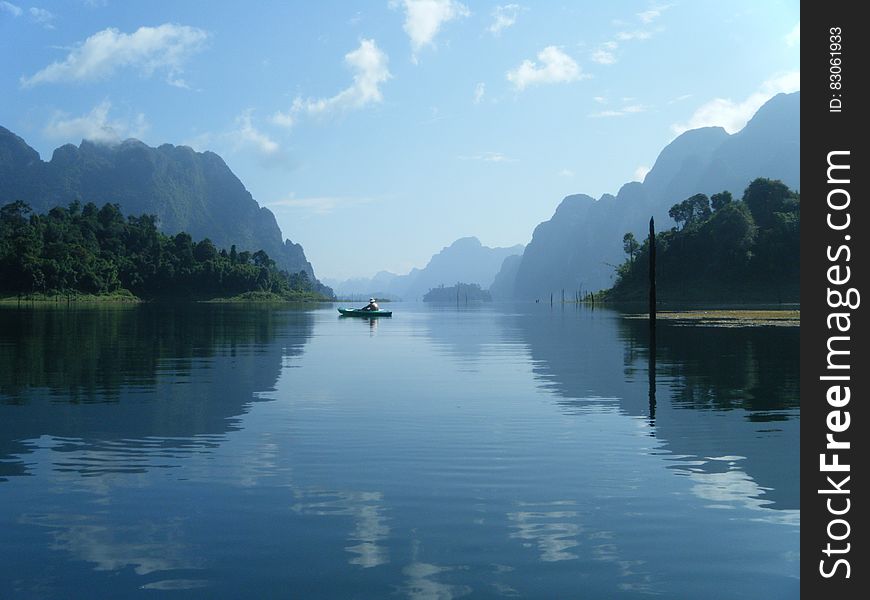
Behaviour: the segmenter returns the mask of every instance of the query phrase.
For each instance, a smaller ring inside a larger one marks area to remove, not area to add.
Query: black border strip
[[[868,536],[865,529],[866,497],[857,488],[867,489],[866,446],[868,385],[870,366],[864,350],[870,343],[870,336],[864,315],[867,310],[855,295],[867,290],[863,283],[868,263],[866,238],[870,235],[867,153],[870,113],[866,89],[869,25],[857,15],[862,3],[806,2],[802,5],[801,66],[802,92],[801,213],[801,592],[808,598],[866,598]],[[823,470],[819,458],[824,453],[826,463],[849,464],[849,470]],[[828,433],[838,443],[850,446],[828,447]],[[849,386],[850,400],[845,402],[845,386]],[[828,347],[849,353],[831,354]],[[842,300],[837,296],[853,306],[835,306]],[[829,171],[829,162],[841,167]]]

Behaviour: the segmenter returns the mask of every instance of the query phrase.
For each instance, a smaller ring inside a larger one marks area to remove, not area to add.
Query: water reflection
[[[681,408],[728,410],[741,408],[747,411],[747,418],[757,422],[787,420],[796,416],[799,405],[799,382],[794,369],[799,362],[799,327],[724,327],[693,325],[688,326],[658,321],[657,334],[659,373],[673,381],[671,402]],[[649,335],[646,320],[622,318],[618,320],[620,339],[625,343],[629,357],[642,357],[649,354]],[[628,358],[626,368],[631,371],[635,360]]]
[[[544,562],[554,562],[579,558],[572,550],[579,545],[577,538],[581,528],[574,522],[578,515],[577,510],[571,510],[575,503],[570,501],[557,501],[541,505],[522,504],[523,510],[510,513],[507,516],[517,530],[510,537],[527,541],[527,546],[536,545],[540,553],[540,560]]]
[[[130,523],[122,525],[102,519],[97,515],[58,513],[43,514],[25,514],[20,519],[20,523],[44,528],[50,532],[52,538],[51,549],[68,552],[77,560],[91,563],[96,571],[117,571],[131,566],[136,574],[142,576],[163,572],[183,570],[187,571],[203,569],[204,562],[184,543],[185,535],[182,518],[167,519],[160,522],[134,520]],[[191,580],[183,580],[188,585]],[[204,583],[201,579],[198,588]]]
[[[0,477],[27,474],[24,456],[33,450],[33,441],[47,435],[59,441],[51,447],[69,459],[58,458],[57,468],[79,470],[84,476],[110,472],[141,472],[180,451],[184,453],[218,443],[213,437],[238,428],[238,419],[258,397],[257,393],[274,389],[285,359],[300,356],[312,332],[313,320],[310,312],[213,305],[184,305],[172,308],[148,305],[133,307],[72,309],[0,309],[0,408],[5,416],[0,421]]]
[[[462,584],[453,584],[438,580],[462,570],[467,567],[443,566],[420,561],[421,547],[419,540],[412,540],[411,558],[412,562],[402,569],[402,573],[405,578],[405,583],[397,590],[411,600],[452,600],[469,595],[473,590],[470,586]]]
[[[355,556],[349,559],[349,563],[364,568],[372,568],[389,562],[389,554],[387,548],[382,543],[390,533],[385,511],[383,494],[379,492],[368,492],[316,491],[294,490],[294,496],[297,501],[293,506],[293,510],[302,514],[325,516],[351,516],[355,525],[348,537],[348,545],[344,549]]]
[[[0,581],[14,574],[21,596],[33,595],[46,580],[97,582],[106,596],[128,597],[140,591],[188,590],[201,597],[271,596],[457,598],[468,595],[632,597],[656,593],[668,597],[705,597],[713,580],[737,596],[786,589],[797,568],[782,558],[798,535],[797,481],[786,480],[797,465],[799,409],[786,392],[765,400],[771,381],[796,391],[793,332],[773,331],[771,341],[750,331],[659,330],[657,355],[650,357],[648,331],[612,311],[531,306],[473,310],[396,307],[399,318],[384,322],[335,318],[334,308],[314,312],[206,307],[203,314],[148,315],[149,307],[61,318],[29,315],[44,336],[77,336],[116,348],[110,358],[93,349],[63,360],[76,366],[71,373],[51,362],[51,341],[26,340],[28,330],[0,331],[0,369],[10,373],[16,363],[54,372],[23,374],[2,388],[0,450],[8,480],[0,484],[0,523],[9,547],[27,548],[0,565]],[[751,546],[753,573],[733,555],[740,544]],[[103,374],[104,360],[113,360],[114,374]],[[25,336],[20,353],[14,349],[14,335]],[[757,572],[764,572],[769,582],[758,587]],[[42,596],[64,597],[64,587]]]
[[[798,372],[799,330],[795,328],[727,328],[678,326],[660,321],[656,329],[655,356],[650,354],[650,334],[647,320],[627,319],[612,310],[598,310],[593,320],[592,311],[569,318],[529,319],[524,315],[509,318],[529,346],[535,372],[546,388],[558,393],[560,404],[569,412],[583,412],[592,406],[615,403],[627,415],[649,418],[653,427],[650,432],[665,443],[679,465],[684,457],[702,458],[710,456],[737,455],[746,457],[740,466],[755,484],[751,497],[769,508],[799,509],[799,395]],[[701,460],[698,469],[713,473],[713,461]]]
[[[754,484],[751,497],[769,508],[795,510],[799,508],[799,383],[797,366],[799,362],[799,329],[795,327],[720,327],[686,326],[660,322],[657,327],[657,372],[669,389],[668,419],[656,419],[656,435],[666,440],[669,448],[677,455],[689,455],[702,458],[731,455],[744,457],[738,466]],[[648,336],[644,322],[631,319],[619,319],[619,335],[629,349],[626,354],[637,358],[624,365],[630,379],[648,351]],[[700,468],[716,474],[716,461],[706,460]]]

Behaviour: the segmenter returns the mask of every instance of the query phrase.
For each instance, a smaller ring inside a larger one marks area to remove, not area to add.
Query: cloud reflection
[[[96,571],[117,571],[131,566],[139,576],[178,570],[195,570],[203,568],[203,561],[181,540],[185,538],[181,519],[170,519],[160,523],[142,522],[123,526],[107,522],[97,516],[48,513],[22,515],[18,522],[52,529],[53,540],[50,549],[67,552],[79,560],[93,564]],[[191,585],[202,587],[209,584],[204,580],[176,579],[166,579],[149,584],[164,589],[188,589]]]
[[[390,531],[382,504],[384,500],[382,492],[357,492],[296,490],[293,495],[299,500],[292,508],[299,514],[333,516],[350,516],[354,519],[355,525],[348,538],[349,545],[345,547],[346,551],[354,555],[348,562],[366,569],[389,563],[389,556],[386,546],[379,544],[389,535]]]
[[[540,560],[547,562],[552,562],[579,558],[571,550],[579,545],[577,538],[581,530],[579,525],[570,521],[577,518],[578,513],[573,510],[566,510],[562,507],[574,505],[572,501],[557,501],[549,504],[522,504],[522,506],[559,506],[561,510],[519,511],[508,514],[508,518],[513,522],[516,531],[511,534],[511,538],[517,538],[528,541],[527,545],[536,544],[540,552]]]

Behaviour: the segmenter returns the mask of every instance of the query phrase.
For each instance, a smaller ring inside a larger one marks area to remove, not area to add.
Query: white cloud
[[[600,48],[593,52],[591,59],[592,61],[603,65],[610,65],[616,63],[616,58],[613,52],[604,48]]]
[[[515,24],[521,8],[518,4],[507,4],[509,5],[497,6],[492,12],[493,21],[487,30],[494,35],[499,35],[501,31],[514,25]]]
[[[36,7],[30,7],[29,13],[32,20],[47,29],[54,29],[53,20],[55,19],[55,15],[51,12],[45,9]]]
[[[476,155],[462,155],[457,157],[461,160],[470,160],[496,163],[505,162],[517,162],[517,159],[509,157],[499,152],[484,152]]]
[[[281,209],[300,210],[318,215],[324,215],[332,213],[339,208],[343,209],[349,207],[369,204],[375,201],[373,198],[365,197],[337,196],[324,196],[297,198],[292,193],[289,197],[264,205],[272,210]]]
[[[592,53],[591,58],[592,61],[602,65],[611,65],[617,62],[617,58],[614,51],[619,47],[620,42],[641,41],[646,40],[652,37],[653,31],[642,29],[631,30],[627,29],[630,25],[622,20],[612,22],[614,25],[622,29],[615,34],[615,40],[610,40],[603,43]],[[670,5],[660,5],[636,14],[639,20],[648,25],[659,17],[663,11],[670,7]],[[661,31],[660,27],[657,31]]]
[[[168,81],[174,85],[185,83],[179,77],[184,64],[191,55],[202,48],[208,36],[207,32],[197,28],[167,23],[156,27],[141,27],[132,34],[123,33],[111,27],[96,33],[74,48],[63,61],[53,63],[29,77],[21,77],[22,87],[31,87],[39,84],[78,81],[93,81],[107,78],[120,69],[129,68],[138,70],[142,76],[150,76],[157,70],[166,71]]]
[[[566,168],[562,168],[558,173],[558,175],[564,177],[569,178],[574,177],[574,172],[571,170]]]
[[[616,38],[621,41],[642,40],[648,39],[652,36],[652,32],[644,30],[636,30],[632,31],[621,31],[616,34]]]
[[[790,47],[795,46],[800,44],[800,21],[785,37],[786,44]]]
[[[434,40],[443,24],[456,19],[469,16],[470,12],[466,6],[454,0],[403,0],[399,1],[393,0],[391,6],[403,6],[406,16],[403,28],[410,38],[413,52],[412,60],[416,62],[416,54],[423,48],[434,44]]]
[[[1,0],[0,3],[0,12],[6,12],[10,14],[14,17],[19,17],[23,12],[22,8],[5,0]]]
[[[59,111],[54,114],[44,128],[43,132],[47,137],[73,141],[84,139],[102,143],[116,143],[127,137],[141,137],[148,128],[148,124],[143,113],[139,113],[131,119],[110,119],[109,114],[112,108],[111,102],[104,100],[85,115],[74,117]]]
[[[596,96],[592,99],[596,102],[600,104],[605,104],[608,102],[607,101],[606,97],[600,96]]]
[[[280,152],[280,148],[279,144],[270,138],[267,134],[263,133],[254,127],[252,121],[253,109],[245,109],[236,119],[236,128],[231,134],[235,142],[237,147],[250,147],[263,157],[271,157],[276,155]]]
[[[668,101],[668,104],[673,104],[679,102],[681,102],[690,98],[694,95],[692,94],[684,94],[679,96]]]
[[[269,120],[275,125],[286,128],[292,128],[295,123],[295,120],[292,114],[288,112],[276,111]]]
[[[480,82],[476,84],[474,92],[473,99],[474,104],[480,104],[484,97],[486,92],[485,87],[485,83]]]
[[[635,181],[643,182],[644,179],[651,169],[645,165],[640,165],[634,172],[633,176]]]
[[[329,98],[304,100],[297,98],[294,102],[291,110],[295,112],[304,111],[310,114],[323,114],[336,111],[362,108],[369,104],[378,103],[384,100],[379,86],[390,79],[391,75],[388,69],[388,56],[378,48],[374,40],[363,39],[358,48],[345,55],[345,63],[355,71],[353,83],[346,89]]]
[[[730,133],[734,133],[740,130],[762,105],[778,93],[788,93],[800,90],[800,71],[792,71],[765,81],[758,90],[742,101],[736,102],[730,99],[716,98],[698,108],[686,123],[672,125],[672,129],[676,134],[680,134],[690,129],[712,126],[720,126]]]
[[[649,107],[639,104],[632,104],[630,105],[626,105],[619,109],[614,109],[606,110],[596,113],[591,114],[588,116],[597,118],[604,117],[618,117],[645,112]]]
[[[647,10],[641,12],[636,15],[643,23],[650,23],[659,18],[663,12],[667,9],[671,7],[671,5],[661,5],[657,6],[654,6]]]
[[[515,69],[507,73],[507,78],[517,90],[523,90],[530,85],[569,82],[578,80],[586,77],[577,63],[560,49],[554,46],[548,46],[538,53],[537,58],[540,64],[530,60],[526,59]]]

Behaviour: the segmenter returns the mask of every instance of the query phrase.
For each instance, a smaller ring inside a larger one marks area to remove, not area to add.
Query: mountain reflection
[[[208,305],[146,305],[131,307],[0,309],[0,458],[0,477],[27,473],[23,460],[11,457],[32,452],[44,435],[54,440],[50,446],[59,453],[69,453],[73,460],[60,460],[56,468],[77,470],[83,475],[145,469],[174,451],[206,447],[218,441],[208,438],[237,428],[236,421],[257,398],[256,393],[273,389],[281,371],[283,359],[300,355],[313,332],[313,319],[310,312],[263,307]]]
[[[631,319],[611,310],[581,310],[539,310],[505,316],[505,327],[517,330],[531,353],[533,369],[543,386],[559,395],[558,403],[571,414],[602,405],[615,406],[629,416],[650,418],[651,398],[650,381],[657,382],[656,415],[651,430],[680,463],[687,457],[700,458],[695,468],[712,474],[722,470],[710,457],[737,455],[744,457],[739,467],[754,483],[739,489],[762,496],[761,504],[769,508],[792,509],[799,508],[799,329],[795,327],[703,327],[658,323],[654,378],[650,376],[648,321]]]
[[[799,383],[797,369],[799,362],[799,327],[740,327],[686,326],[664,322],[657,325],[657,352],[658,374],[673,381],[671,403],[680,408],[723,410],[741,408],[748,411],[747,418],[754,421],[778,421],[793,418],[799,406]],[[648,356],[649,328],[645,319],[618,319],[619,335],[626,347],[625,369],[630,372]]]
[[[786,390],[796,389],[795,331],[660,329],[657,357],[650,359],[646,323],[626,321],[618,312],[580,307],[488,307],[477,311],[410,309],[373,330],[369,322],[337,319],[334,312],[206,305],[70,311],[67,324],[57,311],[0,312],[0,369],[7,374],[0,399],[0,462],[10,480],[0,484],[4,536],[33,555],[11,555],[0,571],[12,588],[43,597],[74,597],[50,582],[86,581],[96,596],[129,597],[137,590],[190,590],[189,595],[212,598],[267,597],[288,593],[317,597],[457,598],[470,595],[563,597],[565,590],[578,589],[590,597],[704,597],[706,582],[685,576],[691,560],[739,597],[759,583],[750,574],[731,584],[730,548],[750,542],[761,569],[795,572],[782,553],[793,547],[799,525],[797,463],[800,410]],[[25,360],[45,373],[12,373]],[[86,340],[79,355],[65,336]],[[655,420],[650,418],[650,391],[657,391]],[[768,389],[777,379],[785,392]],[[771,588],[790,585],[774,578]]]

